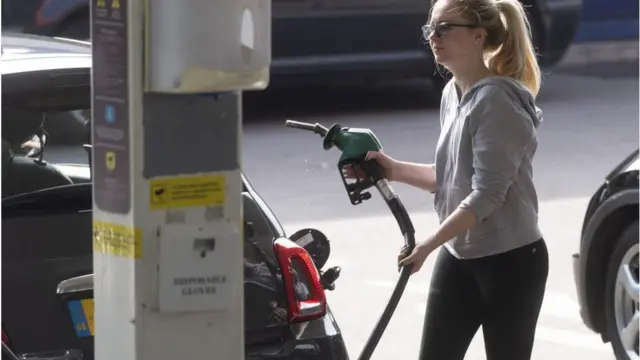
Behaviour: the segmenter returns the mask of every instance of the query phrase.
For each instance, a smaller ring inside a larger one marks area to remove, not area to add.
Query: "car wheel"
[[[606,328],[617,360],[640,360],[639,352],[640,318],[639,298],[640,294],[639,271],[639,246],[638,242],[639,236],[639,226],[637,220],[632,225],[628,227],[617,241],[610,260],[606,279],[605,306]]]

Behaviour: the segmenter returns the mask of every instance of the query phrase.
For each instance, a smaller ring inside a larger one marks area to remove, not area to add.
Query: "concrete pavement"
[[[352,220],[313,221],[287,224],[287,229],[292,231],[309,226],[317,227],[327,234],[332,241],[332,258],[327,266],[338,265],[342,266],[342,276],[336,283],[336,291],[329,293],[330,304],[343,331],[351,356],[355,358],[363,346],[384,307],[397,279],[395,257],[402,241],[393,217],[382,215]],[[541,225],[548,244],[550,256],[550,274],[536,337],[534,360],[578,358],[582,360],[615,360],[610,347],[600,341],[599,337],[585,328],[581,321],[576,300],[570,261],[570,254],[576,250],[582,214],[588,199],[584,198],[570,198],[554,201],[546,201],[541,204]],[[431,272],[435,256],[431,256],[421,271],[413,276],[390,324],[385,333],[373,358],[378,360],[415,359],[420,345],[420,336]],[[418,234],[425,234],[437,225],[436,215],[431,212],[412,213]],[[481,328],[469,349],[467,360],[485,360]]]

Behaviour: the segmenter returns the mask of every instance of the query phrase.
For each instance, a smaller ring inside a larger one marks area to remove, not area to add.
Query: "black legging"
[[[549,266],[548,251],[545,243],[542,239],[534,243],[502,254],[475,259],[463,260],[455,258],[443,247],[440,251],[433,271],[425,318],[419,360],[463,360],[466,352],[478,329],[482,324],[487,360],[530,360],[538,318],[544,296]]]

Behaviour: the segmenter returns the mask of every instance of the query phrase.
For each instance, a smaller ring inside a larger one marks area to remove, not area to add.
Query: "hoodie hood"
[[[489,85],[498,86],[505,90],[511,97],[513,101],[519,103],[530,115],[535,128],[538,128],[543,121],[543,113],[541,109],[536,106],[534,96],[528,88],[520,82],[511,78],[503,76],[492,76],[483,79],[474,84],[468,92],[468,96],[464,97],[470,101],[475,98],[475,94],[483,87]],[[467,102],[464,99],[463,102]]]

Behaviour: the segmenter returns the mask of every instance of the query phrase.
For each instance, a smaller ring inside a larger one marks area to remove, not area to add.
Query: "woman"
[[[432,276],[420,352],[420,360],[462,360],[478,328],[482,326],[488,360],[528,360],[531,356],[536,326],[548,276],[548,252],[538,225],[538,201],[532,178],[532,160],[537,147],[536,128],[542,120],[534,102],[540,86],[540,73],[532,45],[525,14],[518,0],[436,0],[433,5],[430,21],[423,29],[439,65],[446,67],[454,77],[443,90],[440,113],[441,133],[436,149],[436,164],[416,164],[398,161],[381,152],[373,152],[368,155],[383,166],[390,180],[406,183],[435,193],[435,208],[440,220],[439,228],[418,244],[411,254],[400,252],[399,265],[411,265],[414,272],[420,270],[426,258],[441,246]]]

